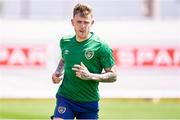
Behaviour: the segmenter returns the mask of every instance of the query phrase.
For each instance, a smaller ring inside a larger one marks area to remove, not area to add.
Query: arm
[[[62,77],[59,77],[64,73],[62,73],[64,69],[64,60],[62,59],[60,60],[55,72],[52,74],[52,79],[53,83],[58,84],[62,79]]]
[[[103,69],[105,70],[105,73],[100,74],[90,73],[85,65],[81,62],[81,65],[73,65],[75,66],[71,69],[74,70],[76,72],[76,76],[82,79],[83,80],[92,80],[102,82],[112,82],[116,81],[117,78],[115,66],[109,67],[111,68],[107,68]]]
[[[105,73],[99,74],[95,74],[91,73],[90,77],[93,81],[94,80],[101,82],[115,82],[117,79],[116,71],[115,70],[115,66],[110,67],[112,68],[107,68],[103,69],[105,70]]]
[[[61,74],[62,76],[62,73],[64,69],[64,59],[63,58],[60,60],[55,72],[54,72],[58,78]]]

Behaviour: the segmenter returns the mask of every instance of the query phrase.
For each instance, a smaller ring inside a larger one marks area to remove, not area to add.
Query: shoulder
[[[112,52],[111,48],[110,47],[104,39],[102,39],[98,36],[95,35],[91,38],[93,38],[93,45],[97,47],[95,48],[98,48],[98,52],[100,55],[107,54],[108,52],[108,54]]]
[[[61,42],[71,41],[74,37],[74,35],[66,35],[61,38]]]
[[[60,40],[60,45],[68,43],[72,43],[73,39],[74,39],[74,35],[67,35],[63,36]]]
[[[107,51],[111,51],[111,48],[110,47],[105,40],[98,38],[100,39],[95,40],[95,43],[96,41],[99,45],[99,50],[102,52]]]
[[[93,38],[93,42],[101,46],[102,45],[106,44],[105,41],[98,36],[93,33],[92,40]]]
[[[104,48],[109,48],[109,46],[105,40],[101,39],[98,37],[96,38],[98,39],[93,40],[98,44],[100,44],[98,45],[102,48],[106,47]]]
[[[60,47],[63,48],[63,47],[69,45],[70,43],[71,45],[74,38],[74,35],[66,35],[62,37],[61,36],[60,43]]]

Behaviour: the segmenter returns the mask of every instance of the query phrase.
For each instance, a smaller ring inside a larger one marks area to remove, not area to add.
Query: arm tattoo
[[[113,68],[107,68],[105,69],[105,73],[100,74],[96,74],[90,73],[91,74],[87,77],[90,79],[95,80],[101,82],[115,82],[117,78],[116,71],[115,70],[115,66],[111,67]]]
[[[64,60],[62,59],[60,60],[55,72],[57,75],[61,75],[63,71],[64,67]]]

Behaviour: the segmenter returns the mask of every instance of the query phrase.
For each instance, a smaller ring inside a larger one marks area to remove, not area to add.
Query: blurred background
[[[59,60],[61,52],[59,46],[59,39],[63,36],[74,32],[70,22],[74,5],[80,2],[88,3],[92,6],[94,15],[95,23],[92,29],[93,32],[98,35],[110,45],[113,50],[114,57],[117,65],[118,79],[115,83],[101,83],[99,87],[101,99],[101,107],[100,118],[104,119],[137,118],[158,118],[180,119],[180,30],[180,0],[0,0],[0,119],[15,118],[34,118],[47,119],[53,112],[55,102],[54,98],[59,85],[54,85],[51,81],[51,75],[55,70]],[[140,103],[146,104],[148,102],[147,106]],[[144,106],[141,109],[140,105]]]

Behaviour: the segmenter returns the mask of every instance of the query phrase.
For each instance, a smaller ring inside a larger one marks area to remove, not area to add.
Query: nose
[[[80,26],[83,28],[85,27],[85,24],[82,22]]]

